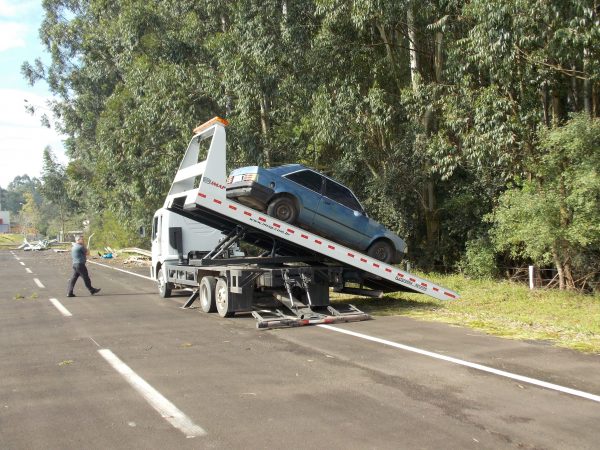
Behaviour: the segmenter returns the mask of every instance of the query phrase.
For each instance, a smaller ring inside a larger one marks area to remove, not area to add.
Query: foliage
[[[23,64],[23,73],[31,83],[45,79],[55,96],[52,106],[60,128],[68,137],[66,145],[70,160],[62,185],[88,218],[109,214],[127,231],[150,226],[153,211],[161,206],[194,125],[219,114],[231,122],[228,132],[228,166],[304,162],[351,186],[372,216],[406,238],[414,265],[450,271],[463,256],[474,272],[491,270],[490,253],[475,244],[492,226],[484,219],[496,205],[514,220],[540,219],[521,207],[524,201],[540,213],[552,213],[557,200],[577,219],[564,228],[571,237],[558,237],[562,262],[591,270],[596,252],[594,230],[585,228],[594,216],[594,202],[584,201],[594,190],[593,161],[578,166],[582,177],[564,176],[571,190],[558,198],[552,197],[551,174],[540,173],[540,164],[559,170],[561,158],[571,162],[573,155],[559,153],[546,135],[564,126],[571,113],[584,112],[590,117],[600,116],[600,25],[594,0],[473,0],[468,2],[429,0],[417,4],[411,0],[232,0],[166,0],[161,2],[84,0],[47,0],[40,35],[52,61],[46,66],[39,60]],[[526,246],[510,243],[512,254],[545,261],[553,251],[540,242],[554,233],[548,221]],[[572,132],[561,137],[560,146],[573,136]]]
[[[539,264],[553,262],[561,275],[564,271],[565,280],[561,280],[561,286],[574,287],[574,280],[571,270],[585,271],[585,267],[577,267],[578,260],[575,256],[582,253],[586,248],[600,249],[600,119],[590,119],[585,115],[577,115],[563,127],[544,129],[541,133],[541,145],[546,153],[530,162],[530,170],[535,177],[505,192],[499,199],[499,203],[491,219],[494,223],[493,236],[498,250],[508,249],[515,256],[524,256]]]
[[[497,274],[496,253],[493,247],[489,241],[480,238],[480,239],[469,241],[466,245],[466,250],[463,258],[460,262],[458,266],[466,275],[477,278],[492,278]]]
[[[110,247],[114,249],[133,247],[139,245],[141,238],[133,231],[129,227],[125,227],[111,212],[105,211],[102,215],[95,217],[91,222],[88,236],[86,236],[86,240],[93,234],[90,243],[91,248],[103,252],[105,247]]]

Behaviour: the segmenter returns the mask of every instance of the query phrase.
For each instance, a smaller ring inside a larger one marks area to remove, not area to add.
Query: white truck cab
[[[176,262],[179,258],[179,253],[173,241],[173,236],[169,237],[169,230],[180,229],[181,235],[182,254],[186,257],[189,252],[209,252],[217,246],[224,236],[221,232],[204,224],[176,213],[165,208],[158,209],[154,216],[152,226],[152,262],[151,275],[153,279],[158,279],[157,274],[161,267],[167,262]]]

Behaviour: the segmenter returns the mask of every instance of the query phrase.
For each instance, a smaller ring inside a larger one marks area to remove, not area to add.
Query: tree
[[[600,251],[600,119],[590,119],[585,113],[574,116],[565,126],[542,130],[540,138],[545,154],[530,161],[528,168],[535,176],[530,180],[525,180],[522,185],[508,190],[502,195],[491,219],[493,223],[493,237],[498,250],[509,250],[512,255],[526,257],[539,264],[552,262],[558,271],[560,288],[572,289],[576,287],[575,271],[584,276],[583,271],[590,269],[582,264],[582,255],[587,251]]]
[[[77,208],[77,203],[69,198],[67,187],[68,180],[65,169],[62,165],[57,162],[53,153],[50,147],[45,147],[43,154],[43,165],[41,181],[42,183],[40,190],[42,195],[53,208],[51,210],[54,216],[57,212],[60,223],[61,236],[65,236],[65,224],[69,215],[73,214]]]
[[[24,195],[25,202],[23,205],[19,215],[20,219],[19,220],[23,234],[37,236],[39,231],[40,220],[41,220],[40,210],[36,202],[32,193],[26,192]]]

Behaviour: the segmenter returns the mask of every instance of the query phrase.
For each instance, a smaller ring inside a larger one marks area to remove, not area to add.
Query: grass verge
[[[332,303],[350,303],[366,312],[375,316],[394,315],[403,315],[423,320],[444,322],[472,328],[494,335],[514,339],[551,341],[554,345],[573,349],[588,353],[600,353],[600,295],[594,296],[555,290],[530,290],[524,285],[506,281],[501,282],[490,280],[471,280],[458,275],[445,276],[432,274],[422,276],[460,293],[461,299],[446,302],[433,299],[419,294],[399,293],[391,294],[381,299],[362,298],[336,294],[332,295]]]

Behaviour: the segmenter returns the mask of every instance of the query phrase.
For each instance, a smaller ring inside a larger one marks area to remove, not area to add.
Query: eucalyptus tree
[[[598,280],[600,245],[600,119],[590,119],[587,115],[579,113],[564,126],[542,129],[540,133],[540,145],[544,153],[527,161],[536,177],[528,179],[508,190],[500,197],[498,206],[490,218],[494,226],[492,232],[496,246],[501,250],[509,250],[515,257],[524,256],[539,264],[553,263],[558,273],[560,288],[575,288],[579,279],[586,279],[593,275]]]
[[[57,216],[60,226],[61,236],[65,236],[65,225],[68,218],[77,212],[78,204],[68,196],[68,179],[66,173],[65,167],[56,160],[55,156],[50,147],[45,147],[43,154],[43,163],[40,192],[42,196],[47,202],[44,202],[51,217],[45,218],[50,222]]]

